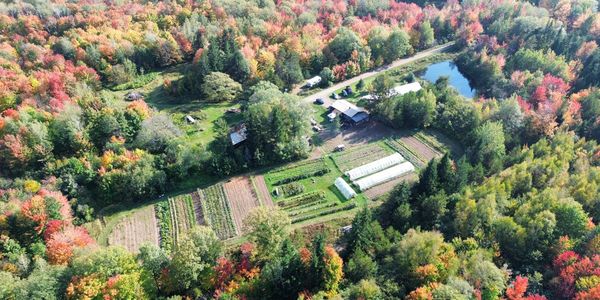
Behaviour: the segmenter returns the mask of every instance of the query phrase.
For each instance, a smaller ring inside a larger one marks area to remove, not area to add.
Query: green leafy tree
[[[282,48],[277,55],[277,59],[275,63],[275,72],[277,76],[283,83],[285,87],[289,89],[292,85],[300,82],[304,79],[301,66],[300,65],[299,55],[292,51]]]
[[[192,229],[178,244],[176,250],[173,254],[172,260],[170,266],[170,281],[169,289],[173,291],[185,292],[194,289],[199,289],[201,293],[208,291],[211,285],[210,281],[217,258],[222,254],[222,243],[210,227],[200,226]]]
[[[384,49],[384,59],[386,63],[390,63],[413,52],[412,46],[410,44],[410,36],[403,30],[395,29],[389,36],[387,40],[386,45]]]
[[[427,48],[432,46],[435,41],[434,37],[434,33],[433,29],[428,21],[424,21],[420,26],[419,29],[420,37],[419,46],[422,48]]]
[[[352,31],[352,30],[345,27],[341,27],[337,32],[336,36],[332,39],[328,46],[331,51],[340,62],[344,62],[348,61],[351,57],[353,51],[357,51],[362,48],[360,39],[357,34]]]
[[[320,85],[323,87],[327,87],[331,86],[331,85],[335,79],[333,75],[333,73],[331,69],[327,67],[323,68],[319,74],[319,75],[321,78],[321,80]]]
[[[227,74],[219,72],[212,72],[207,75],[204,79],[204,83],[202,85],[202,91],[206,101],[213,102],[217,102],[232,101],[238,98],[242,91],[242,85],[230,78]]]
[[[169,116],[162,114],[160,114],[143,121],[141,125],[141,129],[136,137],[135,144],[139,147],[155,153],[163,152],[171,142],[182,134],[178,127],[173,124]]]
[[[289,227],[291,222],[286,213],[278,209],[262,207],[258,207],[251,211],[248,217],[245,219],[244,224],[248,231],[249,238],[257,247],[257,252],[259,256],[259,260],[266,261],[274,256],[281,247],[283,242],[289,235]]]
[[[471,150],[475,159],[475,162],[482,162],[486,168],[493,168],[496,170],[500,168],[505,154],[504,133],[502,124],[495,122],[486,122],[474,131],[474,142]]]

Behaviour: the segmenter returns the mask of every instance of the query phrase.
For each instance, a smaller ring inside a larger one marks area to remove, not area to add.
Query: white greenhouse
[[[390,167],[401,163],[405,161],[405,159],[399,153],[395,153],[391,155],[380,159],[350,170],[345,173],[351,181],[353,181],[371,174],[373,174],[386,169]]]
[[[345,199],[349,199],[355,196],[357,194],[356,193],[352,188],[345,180],[340,177],[338,177],[335,181],[335,185],[345,198]]]
[[[415,170],[414,166],[409,162],[405,162],[379,172],[355,181],[354,182],[359,188],[362,191],[383,183],[413,171]]]

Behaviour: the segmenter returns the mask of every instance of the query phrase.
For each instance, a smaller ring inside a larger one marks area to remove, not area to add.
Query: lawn
[[[182,65],[171,67],[158,72],[149,73],[141,76],[128,83],[115,87],[112,91],[106,90],[125,106],[128,102],[124,100],[124,95],[132,91],[136,91],[141,92],[145,96],[144,100],[153,108],[160,112],[168,114],[176,125],[184,132],[186,141],[195,144],[199,144],[208,145],[214,138],[214,125],[216,120],[223,117],[230,126],[236,124],[242,120],[241,114],[237,113],[226,114],[226,111],[231,108],[239,108],[239,104],[231,102],[212,103],[203,101],[200,95],[175,96],[168,93],[162,88],[165,81],[169,80],[173,82],[183,77],[183,71],[187,65],[182,63]],[[184,118],[188,115],[192,116],[197,122],[193,124],[188,123]]]

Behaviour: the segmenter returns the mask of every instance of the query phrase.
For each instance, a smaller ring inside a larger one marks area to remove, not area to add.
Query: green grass
[[[113,88],[109,93],[125,106],[128,102],[123,99],[127,93],[133,90],[140,92],[145,96],[144,99],[149,106],[160,112],[168,114],[176,125],[185,133],[184,140],[193,144],[197,144],[208,145],[215,137],[214,125],[216,120],[220,118],[224,118],[229,126],[239,123],[242,119],[241,114],[225,114],[226,110],[230,108],[239,108],[239,104],[232,102],[213,103],[204,101],[200,95],[195,95],[175,96],[168,93],[163,89],[163,85],[166,80],[174,82],[182,77],[187,64],[171,67],[158,72],[149,73],[139,77],[132,81]],[[194,124],[187,123],[185,118],[188,114],[198,121]]]

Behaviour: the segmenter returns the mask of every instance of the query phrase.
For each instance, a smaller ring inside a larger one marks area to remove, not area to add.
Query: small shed
[[[247,139],[247,130],[246,125],[243,123],[234,127],[230,133],[230,139],[233,146],[235,146],[243,142]]]
[[[187,115],[185,118],[186,121],[191,124],[195,124],[196,122],[196,121],[191,115]]]
[[[142,94],[139,92],[130,92],[125,95],[125,100],[130,101],[140,100],[144,98],[143,94]]]

